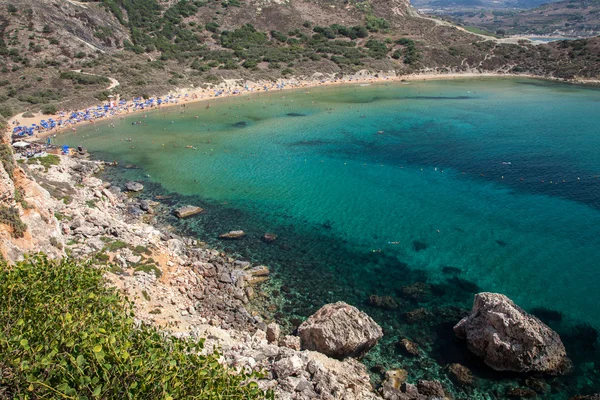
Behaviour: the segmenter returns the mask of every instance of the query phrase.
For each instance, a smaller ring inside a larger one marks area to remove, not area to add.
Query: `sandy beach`
[[[243,81],[241,85],[239,80],[227,80],[209,88],[184,88],[172,91],[166,94],[152,96],[152,99],[169,95],[173,97],[181,96],[176,103],[166,103],[152,108],[119,111],[100,120],[106,120],[142,112],[147,112],[152,110],[217,99],[242,96],[275,91],[306,89],[322,86],[353,84],[374,84],[386,82],[442,80],[493,77],[514,77],[560,81],[565,80],[549,77],[544,77],[528,74],[513,74],[489,72],[485,73],[471,72],[451,73],[427,72],[404,75],[396,75],[392,72],[388,74],[382,72],[374,74],[364,73],[337,79],[332,76],[323,75],[317,78],[309,79],[282,79],[275,82],[269,81]],[[47,115],[35,113],[33,117],[23,118],[24,113],[20,113],[9,120],[8,131],[9,138],[16,123],[22,126],[39,125],[42,120],[53,118],[61,118],[59,114]],[[36,141],[69,130],[76,129],[76,124],[37,132],[32,136],[26,136],[21,140],[30,141]],[[600,80],[573,80],[564,82],[580,84],[600,84]],[[216,97],[215,92],[221,90],[223,92]],[[89,124],[94,122],[86,121],[79,124]],[[131,106],[134,101],[128,101],[127,105]],[[276,87],[283,84],[283,87]],[[85,111],[86,109],[76,111]]]

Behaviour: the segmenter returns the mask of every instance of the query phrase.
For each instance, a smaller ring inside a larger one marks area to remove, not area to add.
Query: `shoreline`
[[[120,110],[118,106],[114,107],[118,111],[113,115],[109,115],[98,120],[105,121],[134,114],[178,106],[226,98],[231,98],[258,93],[267,93],[273,91],[280,91],[315,88],[316,87],[355,84],[375,84],[387,82],[418,82],[436,80],[446,80],[484,78],[518,78],[537,79],[570,84],[587,85],[591,86],[600,85],[600,80],[584,79],[565,80],[560,78],[539,76],[531,74],[514,74],[495,72],[460,72],[456,73],[424,72],[405,75],[386,75],[382,72],[366,75],[359,72],[358,75],[345,76],[340,79],[334,78],[332,74],[328,76],[322,74],[319,78],[307,79],[301,79],[291,78],[274,82],[242,80],[226,80],[213,87],[205,88],[181,88],[164,95],[157,95],[150,97],[154,99],[167,96],[179,97],[184,96],[181,100],[174,103],[170,102],[149,108],[129,110],[133,105],[133,101],[128,101],[126,105],[127,111]],[[22,118],[24,113],[20,113],[9,119],[6,131],[7,137],[11,137],[13,128],[18,120],[19,125],[39,125],[42,120],[50,118],[60,118],[58,114],[46,115],[39,113],[30,118]],[[63,132],[70,129],[75,130],[77,125],[96,123],[94,122],[86,121],[81,123],[37,132],[32,136],[24,136],[21,140],[29,142],[34,142]],[[79,112],[100,107],[106,103],[99,103],[86,109],[76,110]],[[219,95],[214,95],[217,90],[223,90]]]

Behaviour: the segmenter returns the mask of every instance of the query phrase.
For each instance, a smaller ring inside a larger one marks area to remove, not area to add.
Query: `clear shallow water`
[[[168,192],[176,194],[168,203],[195,203],[207,208],[206,215],[182,222],[168,216],[164,220],[206,240],[230,229],[244,229],[250,234],[246,240],[220,245],[273,267],[280,297],[276,316],[282,319],[303,318],[328,301],[346,300],[372,314],[386,329],[385,341],[366,358],[367,365],[405,366],[413,377],[445,377],[444,366],[451,361],[467,364],[479,377],[476,391],[456,388],[458,398],[492,398],[502,385],[524,384],[510,377],[491,374],[452,339],[451,327],[470,306],[473,293],[481,290],[502,292],[526,309],[540,308],[558,311],[562,316],[537,310],[563,337],[578,368],[574,376],[552,381],[551,399],[597,388],[595,328],[600,327],[600,235],[600,91],[539,81],[491,79],[309,89],[309,93],[288,91],[212,101],[210,110],[202,103],[160,110],[112,121],[116,129],[102,122],[56,138],[60,144],[82,145],[100,158],[142,167],[112,171],[112,180],[142,179],[147,186],[147,195]],[[394,342],[403,336],[419,342],[429,356],[415,361],[400,357]],[[400,306],[393,311],[368,306],[370,294],[393,296]],[[405,313],[421,307],[430,310],[437,317],[416,321],[407,320]],[[426,281],[422,295],[409,297],[401,287]],[[280,235],[274,245],[262,244],[258,237],[268,230]],[[147,125],[130,125],[138,119]]]

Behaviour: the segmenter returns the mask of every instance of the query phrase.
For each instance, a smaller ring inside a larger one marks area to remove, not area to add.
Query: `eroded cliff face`
[[[5,260],[14,261],[22,259],[26,253],[44,252],[51,257],[56,257],[64,254],[62,236],[58,222],[54,216],[54,211],[56,202],[45,189],[29,177],[25,173],[6,151],[11,148],[2,142],[4,151],[3,160],[0,164],[0,208],[4,214],[8,210],[15,210],[19,218],[27,227],[23,235],[15,235],[14,229],[8,221],[0,219],[0,253]]]

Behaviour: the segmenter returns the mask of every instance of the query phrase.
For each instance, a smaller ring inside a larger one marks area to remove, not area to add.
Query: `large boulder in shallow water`
[[[141,184],[142,183],[130,181],[132,182],[128,182],[125,184],[125,188],[127,191],[134,192],[139,192],[143,190],[144,188],[145,187]]]
[[[234,230],[236,231],[231,231],[227,233],[219,235],[220,240],[221,239],[228,240],[235,240],[240,239],[246,236],[246,233],[242,230]]]
[[[370,317],[356,308],[342,302],[325,305],[299,326],[298,331],[303,349],[314,350],[332,357],[340,358],[349,357],[358,357],[363,355],[376,344],[383,335],[381,327]]]
[[[459,322],[454,328],[456,335],[461,338],[466,339],[468,347],[472,352],[481,357],[487,365],[498,371],[531,372],[538,372],[550,374],[564,374],[570,369],[571,363],[567,357],[565,348],[558,334],[552,330],[537,318],[529,314],[517,306],[508,298],[502,294],[488,293],[480,293],[475,295],[474,305],[470,314]]]
[[[179,208],[174,211],[174,214],[180,219],[189,217],[203,212],[203,209],[199,207],[195,206],[188,205]]]

